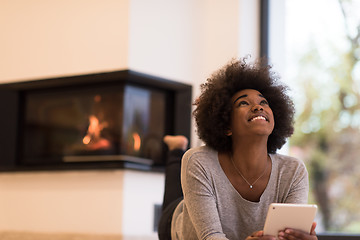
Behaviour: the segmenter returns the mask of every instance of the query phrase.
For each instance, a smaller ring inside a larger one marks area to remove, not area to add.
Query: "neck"
[[[267,138],[258,138],[257,141],[251,141],[248,139],[243,140],[239,140],[233,139],[232,154],[231,152],[234,163],[241,172],[247,175],[247,176],[256,175],[264,169],[264,167],[267,163],[268,156],[267,145]]]

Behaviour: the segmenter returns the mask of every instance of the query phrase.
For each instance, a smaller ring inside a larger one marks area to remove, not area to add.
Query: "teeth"
[[[262,116],[258,116],[256,117],[251,119],[251,121],[258,120],[265,120],[266,122],[266,118]]]

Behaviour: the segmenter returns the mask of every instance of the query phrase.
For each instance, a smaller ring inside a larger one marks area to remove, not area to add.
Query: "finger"
[[[254,237],[259,237],[263,236],[263,231],[258,231],[256,232],[255,232],[251,235]]]
[[[299,240],[300,238],[295,237],[291,235],[286,235],[282,236],[278,236],[278,239],[281,240]]]
[[[284,231],[280,231],[278,235],[278,239],[281,240],[293,240],[297,239],[296,237],[292,236],[293,235],[287,233]]]
[[[304,239],[317,239],[317,237],[308,233],[306,233],[302,231],[291,229],[286,229],[285,232],[280,232],[279,235],[279,239],[291,240]]]
[[[310,235],[305,233],[304,232],[292,229],[287,229],[283,232],[280,232],[279,235],[279,239],[293,240],[300,239],[307,239],[306,237]],[[281,237],[283,238],[280,238]]]
[[[246,240],[251,240],[258,239],[259,236],[260,238],[263,234],[263,231],[256,231],[258,232],[253,232],[251,235],[246,238]]]
[[[310,235],[316,235],[315,228],[316,230],[317,223],[315,222],[313,222],[310,232]]]
[[[253,234],[245,239],[248,240],[257,240],[261,238],[263,240],[276,240],[276,238],[274,236],[266,235],[263,234],[263,231],[258,231],[253,233],[251,233]]]

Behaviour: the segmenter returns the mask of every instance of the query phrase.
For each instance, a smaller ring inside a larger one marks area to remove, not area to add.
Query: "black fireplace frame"
[[[56,165],[42,165],[30,166],[20,163],[19,158],[19,147],[21,143],[20,138],[23,130],[21,127],[21,119],[24,114],[24,96],[27,92],[35,90],[45,91],[51,89],[68,89],[74,87],[94,87],[108,85],[113,86],[128,84],[147,88],[153,88],[168,92],[172,96],[170,105],[169,118],[172,122],[172,128],[167,130],[166,134],[179,134],[184,135],[190,139],[191,123],[191,116],[192,86],[190,85],[134,71],[130,70],[120,70],[118,71],[81,75],[61,77],[18,82],[14,83],[0,84],[0,111],[2,115],[0,119],[0,171],[22,171],[55,170],[86,169],[103,169],[126,168],[133,168],[143,170],[163,169],[163,164],[152,165],[132,161],[131,158],[114,161],[64,163]]]

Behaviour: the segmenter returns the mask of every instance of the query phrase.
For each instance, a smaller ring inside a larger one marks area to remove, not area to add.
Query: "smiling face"
[[[250,89],[244,89],[234,94],[232,98],[232,109],[231,122],[230,133],[234,135],[245,136],[254,135],[258,135],[269,136],[272,132],[274,128],[274,118],[273,113],[270,107],[268,102],[261,93],[256,90]]]

